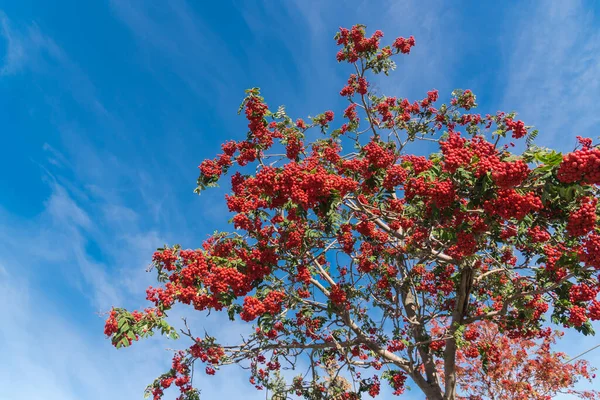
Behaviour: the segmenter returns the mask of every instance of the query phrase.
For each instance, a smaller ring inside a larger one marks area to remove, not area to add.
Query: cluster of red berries
[[[382,31],[377,30],[370,38],[366,38],[364,28],[359,26],[354,26],[349,30],[341,27],[339,32],[336,36],[337,44],[345,47],[338,52],[336,58],[338,62],[345,61],[352,63],[356,62],[362,54],[376,51],[379,47],[379,40],[383,35]]]
[[[297,267],[296,280],[299,282],[301,282],[307,285],[309,284],[312,276],[311,275],[309,268],[305,265],[300,265]]]
[[[347,300],[347,295],[344,289],[338,285],[331,286],[329,298],[333,304],[340,305],[344,304]]]
[[[165,308],[170,308],[174,303],[177,292],[176,286],[169,282],[165,286],[165,288],[154,288],[151,286],[147,288],[146,293],[147,294],[146,299],[152,302],[157,306],[161,305]]]
[[[579,327],[583,325],[588,319],[585,307],[577,306],[572,306],[569,310],[569,317],[568,321],[572,326]]]
[[[356,91],[360,94],[363,95],[367,94],[368,87],[368,83],[366,79],[363,77],[358,77],[357,80],[357,87]]]
[[[379,142],[371,141],[362,148],[365,153],[365,158],[369,161],[369,165],[376,169],[385,168],[389,167],[395,163],[396,159],[395,153],[391,150],[383,148]]]
[[[261,301],[257,297],[247,296],[244,300],[243,306],[243,310],[240,314],[241,319],[247,322],[251,321],[264,314],[265,312],[265,307]]]
[[[421,102],[421,106],[425,108],[425,107],[429,107],[429,106],[437,101],[439,96],[437,90],[432,90],[427,92],[427,98],[423,99]]]
[[[549,307],[548,303],[544,300],[540,294],[537,294],[529,301],[525,304],[525,308],[533,310],[530,319],[533,322],[538,321],[542,316],[542,315],[548,311]]]
[[[557,171],[557,177],[561,182],[568,183],[577,182],[600,185],[600,149],[596,148],[590,149],[585,148],[565,155]]]
[[[307,126],[303,119],[299,118],[298,118],[295,123],[296,127],[302,130],[308,129],[307,128]]]
[[[406,345],[400,340],[393,339],[388,342],[387,350],[390,352],[396,352],[403,351],[406,347]]]
[[[116,318],[117,316],[117,312],[113,309],[110,313],[108,318],[105,323],[104,332],[104,334],[108,336],[112,336],[114,334],[118,331],[118,322]]]
[[[340,227],[340,231],[337,236],[338,241],[342,247],[342,250],[347,254],[351,254],[356,240],[352,234],[352,226],[349,224],[344,224]]]
[[[571,286],[569,293],[569,298],[572,303],[589,301],[595,299],[598,292],[598,288],[591,287],[584,283],[579,284]]]
[[[244,321],[249,322],[262,315],[268,313],[273,315],[281,311],[281,305],[286,296],[285,293],[278,291],[270,291],[262,301],[255,297],[251,296],[244,297],[243,310],[240,314],[240,316]]]
[[[222,170],[221,166],[219,166],[217,162],[213,160],[207,159],[208,160],[204,160],[200,165],[199,168],[202,174],[207,178],[218,177],[222,174]]]
[[[588,307],[588,314],[590,319],[594,321],[600,320],[600,302],[596,300],[592,300],[592,301]]]
[[[362,95],[366,94],[368,89],[368,84],[367,80],[363,77],[358,77],[354,74],[351,74],[347,82],[347,85],[343,87],[341,91],[340,90],[340,95],[345,97],[352,96],[357,92]]]
[[[451,180],[435,181],[428,182],[422,177],[417,178],[412,178],[407,181],[405,185],[405,196],[407,200],[412,200],[414,197],[419,196],[423,198],[428,205],[434,205],[441,210],[452,205],[456,198],[456,193],[453,184]]]
[[[579,257],[580,261],[586,265],[594,268],[600,271],[600,234],[592,233],[583,241],[581,249],[579,251]]]
[[[479,357],[480,354],[478,346],[474,345],[470,345],[465,348],[464,347],[463,353],[465,357],[470,358],[475,358]]]
[[[429,345],[430,349],[434,351],[438,351],[445,347],[445,341],[443,340],[433,340]]]
[[[400,164],[396,164],[389,167],[386,172],[386,175],[382,184],[385,189],[392,191],[398,186],[402,185],[407,179],[408,173]]]
[[[564,278],[568,274],[565,268],[558,265],[558,262],[563,255],[565,250],[564,246],[560,245],[556,246],[547,245],[544,246],[544,251],[546,258],[546,263],[545,268],[550,274],[554,281],[557,282]]]
[[[574,237],[583,236],[592,231],[593,231],[596,226],[597,218],[596,214],[597,200],[596,198],[584,197],[581,202],[580,207],[569,215],[568,221],[566,229],[569,234]]]
[[[472,91],[467,89],[463,92],[457,97],[452,99],[451,102],[452,105],[456,105],[466,110],[470,110],[471,108],[476,106],[475,101],[475,96],[472,92]]]
[[[375,269],[376,265],[371,259],[371,257],[374,253],[373,246],[368,242],[365,241],[361,243],[360,249],[360,253],[357,258],[358,264],[358,270],[365,273],[368,273]]]
[[[473,234],[471,233],[461,231],[457,234],[456,243],[447,249],[447,254],[456,260],[461,260],[464,258],[474,254],[477,250],[477,243]]]
[[[452,265],[445,266],[443,270],[434,272],[432,271],[426,271],[422,264],[413,268],[412,273],[420,276],[420,281],[415,286],[415,290],[423,292],[427,292],[433,296],[440,293],[447,296],[455,290],[455,286],[454,282],[451,278],[455,271],[455,267]]]
[[[162,398],[164,389],[168,388],[174,383],[180,390],[183,395],[178,398],[183,399],[185,394],[194,390],[191,385],[191,379],[189,375],[189,368],[186,361],[184,360],[185,352],[179,351],[174,355],[172,365],[172,371],[167,375],[162,377],[158,383],[158,386],[155,386],[152,392],[154,400],[158,400]]]
[[[475,341],[480,335],[480,334],[477,329],[478,328],[473,327],[469,327],[471,328],[466,329],[463,336],[464,336],[464,339],[471,342],[471,341]]]
[[[175,263],[178,259],[177,254],[173,250],[169,249],[165,249],[163,250],[154,252],[152,259],[153,264],[158,268],[162,270],[172,271],[176,269]]]
[[[506,118],[504,122],[507,128],[507,131],[512,131],[512,137],[516,139],[519,139],[523,137],[527,134],[527,130],[526,129],[523,121],[514,121],[514,120],[510,118]]]
[[[405,384],[407,377],[405,373],[400,371],[396,371],[393,375],[390,380],[390,385],[394,390],[393,395],[399,396],[405,392]]]
[[[290,226],[288,230],[282,232],[282,237],[286,238],[282,243],[283,249],[288,250],[292,250],[300,247],[304,238],[305,232],[305,228],[295,223]]]
[[[273,132],[270,131],[265,123],[265,117],[269,110],[267,104],[262,101],[257,96],[251,96],[246,104],[245,111],[246,116],[249,122],[248,127],[252,135],[252,138],[255,144],[259,144],[264,148],[269,148],[273,143]]]
[[[423,172],[428,170],[433,167],[433,162],[422,156],[408,155],[404,155],[406,156],[402,156],[402,162],[410,163],[414,175],[418,175]]]
[[[398,101],[400,107],[398,111],[399,111],[401,115],[399,115],[398,120],[406,122],[410,121],[411,117],[410,113],[414,114],[418,114],[420,111],[420,107],[419,103],[415,101],[411,104],[408,99],[403,99]]]
[[[298,155],[303,151],[304,147],[303,143],[298,136],[294,134],[290,134],[287,139],[286,152],[286,156],[291,160],[297,159]]]
[[[389,121],[393,123],[393,115],[391,111],[390,112],[390,107],[394,107],[397,99],[393,97],[389,97],[384,100],[376,105],[375,108],[376,110],[382,118],[382,121],[385,122]]]
[[[504,241],[506,241],[516,236],[517,234],[517,228],[513,225],[506,225],[502,230],[500,233],[500,238]]]
[[[367,237],[371,237],[375,236],[376,232],[375,223],[371,221],[365,220],[360,221],[356,226],[356,231],[363,235]]]
[[[450,173],[454,173],[460,167],[469,165],[472,157],[472,152],[466,146],[468,142],[467,139],[461,137],[459,133],[451,132],[447,140],[445,141],[440,141],[440,146],[442,153],[444,156],[444,169]]]
[[[399,51],[404,54],[409,54],[412,47],[415,46],[415,39],[412,35],[407,39],[400,37],[398,38],[394,41],[393,46],[395,48]]]
[[[551,236],[549,232],[544,228],[536,225],[537,226],[532,227],[528,229],[528,234],[530,239],[532,243],[542,243],[547,241],[550,240]]]
[[[343,116],[347,118],[350,122],[357,122],[359,121],[356,110],[356,103],[351,103],[345,110]]]
[[[197,338],[195,344],[190,347],[190,354],[194,357],[201,360],[202,362],[207,363],[214,365],[217,365],[221,359],[225,354],[223,348],[214,345],[204,346],[201,338]]]
[[[535,211],[541,210],[543,206],[540,198],[531,192],[521,195],[513,189],[502,189],[498,191],[497,198],[493,200],[489,200],[484,203],[484,208],[488,213],[500,216],[505,219],[514,218],[518,220],[521,220],[528,214]]]
[[[263,304],[266,312],[272,315],[278,314],[281,310],[282,304],[287,295],[281,291],[270,291],[264,299]]]
[[[492,171],[492,178],[498,187],[505,189],[512,188],[521,184],[526,179],[529,174],[529,168],[526,163],[521,160],[517,160],[512,162],[499,162],[494,165]]]

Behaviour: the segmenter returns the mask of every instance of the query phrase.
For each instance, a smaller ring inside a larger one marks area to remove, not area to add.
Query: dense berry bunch
[[[557,176],[560,181],[566,183],[578,182],[600,185],[600,148],[589,149],[585,148],[565,155],[557,172]]]
[[[594,300],[593,300],[588,308],[588,314],[590,319],[594,321],[596,321],[600,320],[600,301]]]
[[[570,308],[569,313],[569,320],[568,320],[570,324],[576,327],[579,327],[583,325],[588,319],[587,313],[585,308],[580,306],[574,306]]]
[[[116,318],[117,314],[115,310],[111,310],[110,314],[105,323],[104,334],[108,336],[112,336],[114,334],[118,331],[118,323]]]
[[[589,286],[584,283],[578,285],[574,285],[570,288],[569,295],[570,301],[573,303],[585,301],[589,301],[595,299],[599,289]]]
[[[452,181],[448,180],[427,182],[424,178],[421,177],[417,178],[412,178],[407,181],[405,187],[405,194],[407,199],[411,200],[418,196],[424,200],[429,205],[434,205],[438,208],[442,209],[450,206],[455,200],[456,195]]]
[[[512,188],[521,184],[527,177],[529,173],[529,169],[526,163],[521,160],[517,160],[512,162],[499,162],[493,166],[492,174],[492,178],[494,181],[500,188],[505,189]]]
[[[527,194],[520,194],[513,189],[504,189],[498,191],[498,196],[495,200],[487,201],[485,202],[484,207],[489,214],[494,214],[506,219],[514,218],[518,220],[522,219],[528,214],[542,209],[543,205],[539,197],[529,191]]]
[[[455,172],[460,166],[468,166],[472,157],[472,154],[470,149],[466,147],[467,140],[461,137],[459,133],[452,132],[449,136],[448,140],[440,142],[440,146],[441,150],[444,155],[444,168],[449,172]]]
[[[336,285],[331,288],[330,293],[330,299],[333,304],[340,305],[345,304],[347,297],[346,292],[338,285]]]
[[[505,121],[506,126],[508,131],[512,131],[512,137],[516,139],[519,139],[523,137],[527,134],[527,131],[523,122],[524,121],[513,121],[513,119],[509,118],[508,117]]]
[[[531,228],[529,228],[528,233],[530,238],[533,243],[542,243],[547,241],[550,240],[551,236],[549,232],[545,229],[539,226],[535,226]]]
[[[405,382],[407,378],[406,374],[404,372],[398,371],[394,373],[393,374],[390,379],[390,385],[394,390],[393,395],[399,396],[405,392]]]
[[[582,247],[579,252],[579,259],[587,266],[600,270],[600,234],[594,233],[588,236],[583,242]]]
[[[369,163],[369,165],[376,169],[390,167],[396,161],[396,157],[394,152],[383,148],[379,143],[371,141],[363,149],[365,152],[365,156]]]
[[[592,231],[593,231],[597,223],[596,209],[597,207],[597,199],[595,198],[584,197],[579,208],[570,214],[566,228],[568,233],[572,236],[583,236]]]
[[[465,232],[459,232],[457,235],[456,244],[448,248],[447,253],[449,255],[455,259],[460,260],[475,253],[477,249],[477,243],[473,234]]]
[[[416,44],[415,40],[413,36],[411,36],[407,39],[406,39],[402,37],[397,38],[393,43],[393,47],[397,49],[404,54],[406,54],[410,53],[411,48]]]
[[[406,170],[400,165],[397,164],[392,166],[387,169],[385,178],[384,179],[382,185],[385,189],[389,190],[393,190],[397,187],[401,185],[406,181],[408,174]]]
[[[266,309],[262,302],[258,299],[254,297],[248,296],[244,299],[243,310],[240,315],[243,321],[251,321],[255,319],[265,313]]]

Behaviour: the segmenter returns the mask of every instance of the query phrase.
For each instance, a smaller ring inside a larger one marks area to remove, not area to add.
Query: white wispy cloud
[[[128,352],[115,352],[107,341],[102,341],[101,322],[95,324],[99,331],[90,334],[87,327],[68,317],[73,311],[62,309],[18,274],[13,273],[0,279],[0,301],[11,306],[3,311],[3,322],[0,326],[0,336],[2,343],[3,362],[0,366],[0,399],[33,399],[68,400],[114,398],[140,398],[145,385],[161,372],[168,355],[160,351],[164,343],[146,343]]]
[[[103,321],[99,318],[95,323],[73,319],[74,314],[91,316],[95,313],[109,310],[112,305],[139,308],[147,306],[145,288],[154,281],[153,275],[145,272],[153,251],[170,240],[197,240],[197,234],[178,222],[187,220],[177,209],[177,200],[168,197],[171,187],[165,178],[167,172],[152,170],[153,159],[131,157],[125,159],[107,149],[98,149],[83,133],[90,130],[78,117],[93,117],[106,132],[124,132],[128,121],[121,120],[99,100],[98,91],[92,80],[65,51],[35,25],[20,25],[1,14],[2,36],[8,43],[1,69],[4,80],[18,73],[30,74],[31,79],[39,82],[39,88],[53,118],[47,122],[61,133],[63,143],[44,143],[47,160],[31,160],[38,164],[49,193],[41,202],[42,210],[33,217],[22,217],[0,207],[0,292],[0,300],[11,305],[11,310],[3,315],[0,350],[5,361],[0,368],[0,398],[63,399],[141,398],[144,386],[170,367],[169,352],[164,351],[165,347],[184,347],[190,343],[167,343],[159,339],[143,342],[125,351],[114,351],[102,334]],[[247,387],[228,384],[232,378],[241,383],[247,382],[246,374],[234,368],[200,384],[209,397],[240,398]],[[221,332],[231,339],[239,339],[239,333],[248,328],[247,324],[225,326],[222,316],[195,316],[199,336],[205,329],[218,336]],[[185,8],[171,10],[185,26],[183,32],[192,39],[199,31],[186,22]],[[169,228],[168,220],[175,221],[175,233],[164,234]],[[63,286],[69,291],[68,295],[55,295]],[[77,104],[74,111],[65,107],[66,102]],[[57,82],[59,86],[49,85],[41,77]]]
[[[560,145],[563,150],[574,148],[576,135],[596,137],[600,124],[600,115],[597,111],[597,103],[600,92],[600,32],[598,25],[600,16],[595,13],[590,1],[572,0],[560,2],[530,2],[514,10],[514,17],[517,22],[507,34],[506,50],[507,64],[505,83],[504,109],[518,111],[522,119],[528,123],[535,124],[540,130],[539,142],[548,145]]]
[[[0,20],[1,34],[6,43],[6,52],[3,58],[3,63],[0,69],[0,75],[8,75],[13,74],[19,71],[25,62],[27,56],[22,42],[22,38],[14,31],[8,18],[1,10],[0,13]]]
[[[94,229],[90,216],[73,200],[64,187],[55,182],[51,182],[51,196],[46,200],[44,210],[32,220],[23,220],[7,213],[3,215],[1,236],[3,240],[0,246],[5,257],[11,257],[10,264],[15,271],[19,266],[22,276],[33,276],[42,269],[56,268],[57,278],[62,275],[71,280],[71,284],[82,288],[82,296],[89,295],[91,303],[98,309],[106,309],[119,300],[120,296],[109,280],[106,267],[89,256],[86,251],[87,240],[86,235]]]

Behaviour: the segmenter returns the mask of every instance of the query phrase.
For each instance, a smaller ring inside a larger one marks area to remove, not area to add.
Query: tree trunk
[[[413,380],[419,387],[426,396],[427,400],[444,400],[444,396],[443,396],[441,388],[438,383],[428,383],[423,377],[420,373],[416,372],[410,375]]]

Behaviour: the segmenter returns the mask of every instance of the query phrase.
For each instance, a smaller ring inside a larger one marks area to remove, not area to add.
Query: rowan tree
[[[192,371],[204,363],[207,376],[232,363],[247,368],[251,385],[276,392],[278,398],[320,399],[378,397],[381,385],[389,385],[397,396],[404,392],[409,377],[429,400],[456,399],[459,356],[473,325],[490,320],[503,338],[543,339],[546,315],[554,323],[592,334],[590,320],[600,319],[599,287],[600,241],[597,204],[600,179],[600,148],[584,137],[572,152],[565,154],[532,144],[536,133],[513,113],[475,114],[476,96],[469,90],[455,90],[448,104],[439,104],[436,89],[417,101],[383,95],[370,82],[374,74],[387,74],[395,68],[393,57],[409,54],[416,39],[399,37],[383,48],[381,30],[368,36],[363,25],[337,32],[338,62],[349,64],[351,74],[339,93],[348,104],[340,117],[328,110],[306,120],[289,117],[284,108],[270,109],[257,88],[248,90],[240,108],[248,120],[247,139],[223,143],[223,153],[199,164],[198,193],[226,179],[231,181],[231,192],[224,198],[232,215],[233,231],[214,233],[199,249],[185,250],[178,246],[160,248],[151,259],[161,285],[146,292],[152,307],[138,313],[113,307],[104,330],[117,348],[158,331],[176,338],[178,334],[165,318],[176,303],[183,303],[198,311],[225,311],[231,320],[254,325],[255,331],[239,343],[222,343],[218,337],[182,329],[187,345],[175,354],[170,370],[150,385],[146,393],[159,400],[168,386],[177,385],[181,399],[199,399],[199,391],[193,387]],[[349,384],[332,386],[332,365]],[[428,157],[413,154],[424,145],[436,147]],[[478,360],[493,364],[491,354],[481,347]]]

